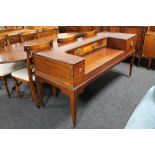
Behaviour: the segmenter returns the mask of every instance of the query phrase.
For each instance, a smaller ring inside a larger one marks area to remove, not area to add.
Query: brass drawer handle
[[[77,50],[77,54],[80,55],[81,49],[82,48],[78,48]]]
[[[80,67],[79,69],[79,73],[83,72],[83,68]]]
[[[132,40],[130,43],[131,48],[132,47],[134,46],[134,42]]]
[[[96,44],[94,42],[92,45],[93,49],[97,48],[96,47]]]

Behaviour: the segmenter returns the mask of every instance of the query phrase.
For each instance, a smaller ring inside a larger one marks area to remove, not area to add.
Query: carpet
[[[154,70],[149,70],[149,71],[145,68],[133,66],[133,70],[132,75],[129,79],[128,75],[129,68],[129,64],[125,63],[120,63],[122,64],[118,65],[110,71],[105,74],[100,78],[91,84],[85,89],[84,93],[79,96],[78,100],[77,123],[76,129],[120,129],[125,127],[130,117],[134,111],[140,101],[149,88],[154,85],[154,81],[155,77]],[[46,104],[46,108],[37,109],[31,99],[31,95],[28,86],[23,84],[21,87],[21,91],[24,93],[22,99],[19,98],[15,91],[13,93],[12,98],[9,99],[6,94],[4,87],[0,85],[0,128],[6,129],[10,128],[21,129],[66,129],[71,128],[71,116],[68,97],[60,92],[58,97],[54,97],[50,95],[50,91],[48,86],[45,86],[44,90],[45,92],[44,100]],[[9,79],[9,87],[13,86],[13,81]]]
[[[154,129],[155,127],[155,86],[152,86],[147,92],[139,104],[130,118],[126,126],[126,129]]]

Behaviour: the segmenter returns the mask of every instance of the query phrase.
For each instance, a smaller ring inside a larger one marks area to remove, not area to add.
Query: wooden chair
[[[21,63],[3,63],[5,64],[0,64],[0,80],[2,80],[2,82],[3,82],[8,95],[8,97],[12,97],[11,96],[8,86],[7,79],[8,75],[10,75],[10,74],[18,69],[20,69],[22,67]],[[0,48],[6,48],[7,42],[7,36],[1,36],[0,39]]]
[[[77,26],[66,26],[66,31],[69,32],[79,32],[79,27]]]
[[[57,34],[57,29],[56,28],[46,27],[47,28],[42,28],[43,33],[44,31],[44,36],[47,37],[48,36],[52,36],[52,37]]]
[[[35,39],[39,38],[38,37],[37,30],[30,30],[32,31],[24,32],[20,34],[23,42]]]
[[[83,37],[84,39],[92,37],[96,35],[97,35],[97,30],[92,30],[94,31],[84,32],[83,34],[84,36]]]
[[[66,44],[71,43],[77,41],[77,37],[75,36],[71,36],[73,37],[63,38],[59,38],[57,41],[57,42],[60,46]]]
[[[5,47],[7,44],[7,35],[3,35],[5,36],[0,36],[0,47]]]
[[[14,34],[9,34],[7,38],[7,41],[8,45],[14,44],[17,43],[21,43],[22,41],[22,39],[20,33],[12,33]]]
[[[48,49],[52,48],[53,44],[53,41],[47,41],[49,42],[44,42],[39,44],[28,46],[30,45],[28,45],[24,47],[24,51],[26,51],[27,55],[27,62],[26,60],[27,67],[16,71],[11,74],[14,79],[16,87],[16,90],[20,97],[21,97],[21,93],[19,88],[20,84],[25,83],[27,83],[29,85],[31,92],[32,96],[32,100],[35,102],[37,107],[40,107],[37,104],[36,100],[36,96],[34,84],[35,79],[33,63],[32,54],[32,52],[39,52],[39,51]]]

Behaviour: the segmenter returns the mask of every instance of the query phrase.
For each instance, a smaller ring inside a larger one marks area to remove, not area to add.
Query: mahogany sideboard
[[[53,49],[34,53],[32,55],[34,61],[34,65],[37,85],[38,87],[38,105],[41,106],[43,105],[43,95],[42,84],[47,83],[61,90],[61,92],[69,96],[70,100],[70,106],[72,117],[72,122],[73,128],[76,124],[77,102],[77,98],[80,93],[84,92],[85,87],[108,71],[115,66],[126,59],[130,57],[130,66],[129,75],[131,75],[133,61],[134,61],[136,42],[136,34],[114,33],[104,33],[102,32],[93,37],[85,39],[81,38],[74,42],[63,46],[58,46],[57,42],[58,41],[54,40]]]

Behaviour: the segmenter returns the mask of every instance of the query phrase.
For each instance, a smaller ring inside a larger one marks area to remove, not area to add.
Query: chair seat
[[[22,69],[12,72],[11,75],[16,78],[26,81],[29,81],[28,73],[27,68],[22,68]],[[35,81],[35,77],[34,74],[32,78],[33,80],[34,81]]]
[[[0,64],[0,76],[5,76],[12,73],[13,72],[24,67],[25,66],[25,62],[20,62],[16,63],[12,63]]]

